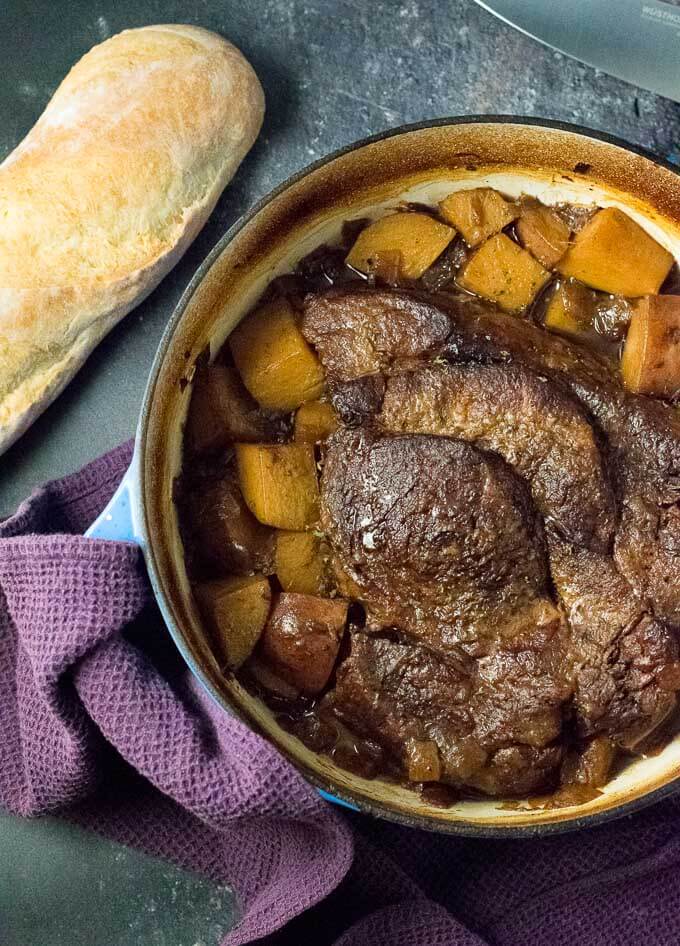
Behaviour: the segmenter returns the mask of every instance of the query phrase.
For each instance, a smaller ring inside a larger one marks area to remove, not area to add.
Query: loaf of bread
[[[195,237],[260,130],[264,109],[263,91],[252,68],[235,46],[207,30],[183,25],[161,25],[126,31],[93,48],[71,70],[26,138],[0,166],[0,452],[8,447],[57,396],[105,334],[159,283]]]

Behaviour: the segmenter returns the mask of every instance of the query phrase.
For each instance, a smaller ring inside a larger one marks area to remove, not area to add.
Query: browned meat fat
[[[327,373],[330,397],[344,427],[327,440],[322,459],[321,519],[341,593],[361,601],[367,614],[364,626],[352,628],[336,669],[336,684],[321,698],[320,712],[388,755],[403,771],[497,795],[547,791],[556,784],[568,740],[600,738],[609,746],[638,749],[676,707],[680,662],[680,420],[675,408],[625,391],[610,360],[531,323],[466,295],[352,287],[306,296],[300,327]]]
[[[344,424],[349,427],[355,427],[368,422],[380,409],[385,389],[385,379],[382,374],[366,375],[356,380],[344,382],[330,382],[330,395],[333,406]]]
[[[339,669],[335,690],[325,698],[327,708],[333,710],[350,729],[383,745],[399,760],[411,740],[434,742],[440,761],[441,780],[455,787],[468,786],[489,794],[507,795],[546,791],[555,786],[563,750],[552,742],[559,731],[562,704],[570,690],[554,669],[549,658],[529,651],[491,657],[479,662],[478,672],[468,674],[416,644],[356,633],[352,638],[351,653]]]
[[[329,325],[335,313],[346,327],[350,311],[376,325],[392,321],[390,357],[371,362],[369,375],[362,375],[363,355],[352,361],[353,333],[343,336],[345,365],[354,365],[338,388],[345,403],[359,403],[354,421],[365,429],[338,433],[329,448],[322,480],[322,518],[332,544],[338,573],[351,578],[368,609],[368,630],[391,626],[441,653],[454,654],[474,683],[474,714],[482,730],[486,719],[496,728],[493,706],[523,705],[508,735],[524,746],[560,731],[562,707],[533,726],[530,697],[503,652],[509,640],[546,638],[546,627],[566,677],[572,680],[575,729],[582,737],[602,733],[632,748],[675,708],[676,695],[664,686],[664,670],[677,665],[680,614],[680,423],[674,409],[624,391],[608,360],[521,319],[467,298],[446,294],[435,297],[400,291],[344,290],[325,295],[322,308]],[[430,352],[400,345],[398,317],[407,312],[411,325],[425,323],[437,309],[445,311],[450,328],[446,342]],[[550,596],[549,581],[568,620],[568,635]],[[490,660],[485,679],[477,662]]]
[[[394,362],[409,363],[437,350],[442,346],[449,333],[449,319],[441,309],[412,299],[407,295],[394,295],[387,304],[376,305],[373,292],[356,290],[350,292],[331,290],[327,293],[309,295],[305,298],[301,326],[305,338],[316,350],[326,373],[331,381],[344,382],[389,369]]]
[[[567,394],[521,366],[477,365],[473,364],[423,368],[394,375],[388,379],[378,424],[387,431],[434,434],[462,439],[500,455],[528,484],[537,507],[547,524],[569,540],[603,549],[609,548],[615,525],[615,503],[608,477],[594,433],[582,408]]]
[[[575,703],[577,729],[581,735],[609,734],[624,746],[632,748],[665,719],[675,706],[677,697],[664,686],[665,669],[679,660],[677,635],[649,612],[617,569],[611,557],[552,540],[550,554],[552,576],[571,628],[570,652],[576,680]]]
[[[453,297],[439,296],[438,303],[445,307],[453,328],[446,346],[446,356],[453,360],[474,360],[509,361],[528,366],[569,390],[589,412],[609,444],[613,470],[620,496],[620,521],[615,540],[615,557],[619,567],[639,596],[650,601],[657,615],[680,629],[680,415],[675,407],[624,391],[609,362],[584,348],[539,328],[528,321],[507,315],[491,308],[471,307]]]
[[[392,374],[435,358],[453,363],[501,363],[527,367],[554,391],[566,392],[580,403],[596,435],[606,442],[607,461],[618,496],[618,521],[614,546],[616,563],[638,596],[649,601],[656,615],[680,630],[680,416],[674,407],[624,390],[610,361],[577,343],[546,331],[524,318],[508,314],[471,296],[440,293],[435,295],[401,290],[336,289],[308,300],[309,321],[328,327],[318,335],[322,346],[329,339],[328,368],[332,376],[334,352],[353,368],[345,377],[354,378],[383,369]],[[353,333],[353,326],[364,318],[372,325],[391,324],[393,331],[389,357],[373,358],[369,371],[363,371],[365,342]],[[402,348],[397,340],[400,318],[412,326],[433,322],[439,330],[428,338],[432,346]],[[444,344],[437,344],[444,316],[450,330]],[[376,408],[375,403],[364,408],[363,420]]]
[[[338,564],[358,587],[372,624],[398,627],[441,651],[487,651],[491,640],[521,634],[561,621],[547,591],[547,569],[543,537],[525,489],[503,462],[457,440],[425,436],[377,436],[367,431],[340,431],[330,439],[321,480],[321,521]]]

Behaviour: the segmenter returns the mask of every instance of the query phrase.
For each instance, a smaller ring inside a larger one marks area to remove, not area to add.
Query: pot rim
[[[295,172],[263,196],[228,228],[199,265],[179,298],[160,340],[146,384],[136,435],[136,470],[137,500],[140,504],[141,544],[153,592],[171,637],[192,674],[225,712],[235,713],[222,694],[215,688],[193,656],[165,598],[154,552],[154,543],[148,522],[144,488],[146,443],[150,413],[156,388],[171,341],[194,295],[215,262],[243,228],[281,194],[314,172],[341,157],[369,145],[401,135],[426,129],[465,124],[513,125],[542,128],[548,131],[560,131],[602,142],[647,159],[652,163],[680,177],[678,166],[646,149],[614,135],[581,125],[556,120],[507,114],[453,116],[403,124],[355,141],[336,150]],[[496,838],[530,838],[565,833],[599,825],[631,814],[666,798],[680,791],[680,773],[666,784],[637,797],[604,810],[562,819],[556,822],[506,826],[456,821],[436,821],[427,815],[409,814],[388,808],[335,786],[296,760],[290,763],[317,789],[346,807],[406,826],[457,836]],[[257,727],[249,720],[246,725],[257,733]]]

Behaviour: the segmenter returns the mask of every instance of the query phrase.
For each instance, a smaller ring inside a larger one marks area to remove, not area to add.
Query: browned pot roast
[[[349,653],[339,666],[335,687],[321,702],[320,713],[337,716],[344,725],[418,767],[430,752],[442,781],[497,794],[538,791],[555,784],[565,749],[563,731],[578,739],[600,736],[624,748],[635,748],[674,709],[679,609],[680,529],[677,503],[680,468],[680,427],[673,407],[624,391],[606,358],[468,296],[353,287],[306,296],[301,327],[328,375],[333,403],[348,426],[326,441],[321,481],[321,523],[330,545],[339,588],[360,597],[366,610],[366,625],[352,632]]]
[[[193,582],[221,664],[268,704],[278,721],[311,748],[358,775],[404,780],[441,804],[471,793],[502,797],[552,793],[547,805],[573,804],[598,797],[617,759],[649,752],[673,722],[680,682],[680,420],[674,400],[680,387],[680,299],[673,294],[674,257],[626,214],[615,208],[548,206],[526,196],[514,201],[485,187],[455,191],[436,206],[403,203],[392,213],[345,223],[339,244],[319,246],[284,277],[276,278],[212,363],[198,365],[179,497]]]

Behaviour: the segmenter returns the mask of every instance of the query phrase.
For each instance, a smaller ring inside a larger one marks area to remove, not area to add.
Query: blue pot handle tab
[[[88,538],[116,541],[124,541],[142,545],[141,512],[137,471],[137,455],[136,451],[130,465],[119,485],[108,504],[84,534]]]

